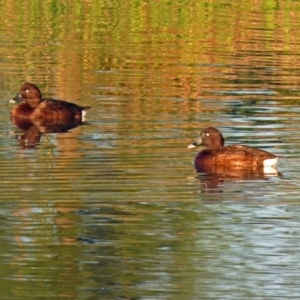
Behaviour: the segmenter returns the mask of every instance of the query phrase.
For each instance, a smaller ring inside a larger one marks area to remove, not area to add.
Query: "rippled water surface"
[[[300,232],[300,108],[300,35],[300,6],[298,2],[282,1],[176,1],[51,1],[33,2],[6,1],[2,5],[0,28],[0,94],[2,101],[0,116],[0,189],[1,193],[0,252],[0,272],[1,299],[276,299],[296,299],[300,297]],[[261,148],[280,156],[277,173],[219,172],[195,172],[192,162],[198,151],[186,149],[201,130],[208,126],[215,126],[221,130],[228,144],[235,143]],[[93,106],[86,118],[87,123],[63,133],[46,133],[44,128],[21,129],[10,122],[9,113],[12,108],[6,101],[14,96],[24,81],[31,81],[38,85],[45,96],[68,100],[79,104]]]

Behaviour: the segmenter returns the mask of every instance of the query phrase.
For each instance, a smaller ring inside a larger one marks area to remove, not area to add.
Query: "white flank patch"
[[[278,176],[278,171],[275,167],[269,166],[267,167],[263,167],[263,171],[265,175],[270,176]]]
[[[87,113],[87,111],[83,110],[82,112],[81,119],[84,123],[86,121],[85,117]]]
[[[263,162],[264,167],[276,167],[276,165],[278,161],[278,157],[274,157],[276,158],[267,159],[266,158]]]

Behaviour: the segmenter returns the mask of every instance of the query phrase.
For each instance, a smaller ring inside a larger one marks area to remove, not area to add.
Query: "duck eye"
[[[204,135],[208,136],[211,134],[207,133]]]
[[[24,91],[27,93],[30,91],[27,89]]]

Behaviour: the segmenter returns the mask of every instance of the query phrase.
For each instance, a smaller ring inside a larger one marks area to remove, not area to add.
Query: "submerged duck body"
[[[49,99],[43,99],[41,92],[37,86],[31,83],[27,83],[23,84],[17,96],[8,102],[18,102],[23,101],[11,110],[11,118],[41,119],[47,122],[53,123],[62,122],[66,121],[67,122],[75,120],[81,120],[85,113],[91,107],[87,106],[80,106],[76,104],[69,102],[61,100]]]
[[[254,168],[265,167],[276,167],[278,157],[266,151],[242,145],[234,145],[224,146],[224,139],[219,130],[213,127],[208,127],[202,131],[196,141],[188,146],[188,148],[193,148],[202,145],[207,148],[199,152],[195,158],[195,168],[200,169],[206,166],[213,166],[240,167],[250,167]]]

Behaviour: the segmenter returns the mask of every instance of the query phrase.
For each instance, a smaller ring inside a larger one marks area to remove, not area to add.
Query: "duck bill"
[[[200,139],[198,139],[194,142],[187,146],[189,147],[186,148],[191,149],[197,147],[201,145],[202,145],[202,139],[198,138]]]
[[[15,97],[9,100],[8,99],[8,103],[13,103],[13,104],[22,102],[23,100],[20,94],[17,94]]]

